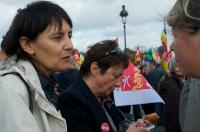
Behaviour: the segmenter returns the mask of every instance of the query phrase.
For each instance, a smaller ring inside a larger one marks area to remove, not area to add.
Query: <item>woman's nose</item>
[[[65,50],[69,50],[73,49],[73,44],[71,40],[68,40],[63,43],[65,43],[64,48]]]

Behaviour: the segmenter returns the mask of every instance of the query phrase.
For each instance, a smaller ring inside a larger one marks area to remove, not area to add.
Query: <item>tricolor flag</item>
[[[168,54],[167,43],[167,35],[166,31],[165,22],[164,23],[164,29],[162,33],[161,34],[161,40],[162,46],[164,49],[164,53],[162,57],[162,65],[165,71],[168,71],[169,70],[168,66],[168,62],[167,58]]]
[[[154,89],[153,89],[147,81],[142,75],[138,69],[130,62],[128,68],[124,70],[123,74],[121,78],[122,84],[120,88],[116,88],[114,91],[114,97],[116,106],[132,105],[137,104],[142,104],[158,102],[164,102]]]
[[[167,52],[168,51],[167,46],[167,38],[166,29],[164,28],[163,32],[161,34],[161,42],[164,49],[164,52]]]
[[[164,30],[161,34],[161,42],[163,47],[166,53],[167,49],[167,39],[166,32]]]

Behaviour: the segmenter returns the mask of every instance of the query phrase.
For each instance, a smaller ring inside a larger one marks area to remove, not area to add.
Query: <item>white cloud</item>
[[[119,14],[122,8],[122,4],[126,4],[126,9],[129,14],[127,20],[127,47],[132,49],[139,44],[144,45],[147,47],[154,47],[160,45],[160,34],[163,28],[162,17],[164,17],[172,7],[176,0],[53,0],[64,8],[71,17],[74,24],[73,35],[74,46],[80,50],[85,51],[88,45],[92,44],[98,41],[105,39],[113,39],[117,36],[119,38],[120,46],[123,50],[124,46],[123,27]],[[5,33],[9,26],[18,8],[22,8],[31,0],[1,0],[0,3],[1,12],[0,15],[0,37],[2,37]]]

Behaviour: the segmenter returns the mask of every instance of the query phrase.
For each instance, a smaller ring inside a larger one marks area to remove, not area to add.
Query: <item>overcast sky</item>
[[[74,27],[73,30],[73,39],[74,47],[81,51],[85,51],[88,45],[94,44],[95,42],[106,39],[115,39],[117,36],[119,40],[119,46],[124,50],[124,44],[123,27],[122,23],[121,18],[119,14],[122,9],[122,5],[124,4],[129,14],[127,18],[126,30],[127,38],[127,48],[134,49],[137,45],[148,48],[151,47],[156,47],[161,45],[160,39],[160,35],[163,29],[163,17],[167,14],[174,4],[176,0],[51,0],[53,1],[61,6],[65,9],[72,19]],[[8,29],[9,26],[18,8],[22,8],[28,3],[32,0],[0,0],[0,10],[1,8],[0,17],[0,42],[2,39],[2,37]]]

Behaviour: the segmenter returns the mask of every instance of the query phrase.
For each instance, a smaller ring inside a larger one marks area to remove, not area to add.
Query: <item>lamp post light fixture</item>
[[[122,5],[122,9],[119,15],[121,16],[124,29],[124,41],[125,47],[124,51],[126,51],[126,22],[128,14],[128,13],[125,8],[125,5]]]

